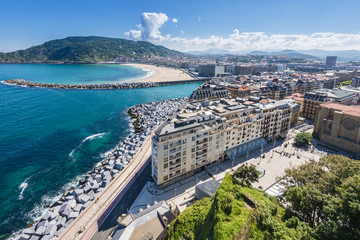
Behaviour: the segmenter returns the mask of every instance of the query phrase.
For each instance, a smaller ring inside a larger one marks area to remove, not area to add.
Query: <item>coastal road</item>
[[[141,173],[138,173],[138,175],[133,177],[133,182],[129,183],[130,187],[123,193],[122,197],[117,204],[104,220],[92,237],[91,240],[103,240],[107,238],[117,226],[117,221],[118,217],[122,215],[123,213],[127,213],[127,211],[131,206],[148,180],[151,174],[151,164],[150,158],[146,165]]]
[[[125,196],[127,191],[133,184],[146,167],[149,162],[149,158],[151,157],[151,141],[152,133],[145,141],[132,160],[124,170],[113,180],[110,183],[102,192],[99,197],[90,204],[61,234],[58,239],[61,240],[86,240],[91,239],[94,234],[98,231],[100,226],[103,225],[103,230],[111,225],[103,224],[104,220],[106,220],[109,215],[118,204],[118,203],[124,196],[130,199],[126,199],[130,201],[132,197],[136,198],[137,194],[129,192],[128,196]],[[136,187],[136,183],[133,188],[140,192],[142,187]],[[143,181],[147,181],[149,174],[147,174],[147,178],[143,178]],[[119,208],[128,208],[120,204]],[[113,214],[113,218],[115,218]]]

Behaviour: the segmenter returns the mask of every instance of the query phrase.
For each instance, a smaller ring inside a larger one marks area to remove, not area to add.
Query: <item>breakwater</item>
[[[93,167],[92,171],[88,172],[84,178],[80,180],[78,185],[73,187],[64,193],[61,198],[47,209],[38,222],[33,224],[28,228],[12,239],[56,239],[77,217],[92,201],[96,199],[110,182],[119,175],[122,170],[131,162],[136,153],[140,150],[142,145],[154,129],[184,106],[187,102],[187,98],[179,98],[137,105],[130,108],[129,112],[138,119],[138,126],[143,130],[129,136],[105,156],[104,159]]]
[[[2,81],[2,83],[11,85],[15,85],[27,87],[47,88],[68,89],[90,89],[95,90],[100,89],[98,90],[109,89],[121,89],[142,88],[146,88],[164,86],[183,84],[196,83],[200,83],[206,81],[203,79],[197,79],[177,81],[152,82],[124,82],[110,83],[88,84],[66,84],[48,83],[44,83],[28,81],[23,79],[11,79],[9,80]]]

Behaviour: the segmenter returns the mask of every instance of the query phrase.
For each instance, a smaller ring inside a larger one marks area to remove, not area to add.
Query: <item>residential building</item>
[[[318,79],[318,84],[317,88],[320,89],[324,88],[329,89],[333,89],[335,87],[336,83],[336,79],[334,78],[331,78],[327,79]]]
[[[229,91],[229,92],[232,98],[240,97],[242,98],[250,96],[250,92],[251,92],[250,88],[249,88],[245,86],[241,86],[241,87],[235,85],[231,85],[225,88]]]
[[[314,131],[318,136],[321,141],[326,143],[346,150],[352,152],[356,153],[360,153],[360,106],[348,106],[336,103],[331,102],[322,104],[319,108],[318,114],[316,116],[314,127]]]
[[[290,96],[286,96],[285,99],[291,99],[295,100],[295,101],[300,107],[300,116],[303,116],[304,102],[304,94],[296,93],[291,94]]]
[[[211,99],[222,98],[226,98],[230,96],[229,93],[229,92],[225,87],[217,85],[207,83],[202,85],[193,91],[193,92],[190,96],[190,100],[196,100],[196,101],[200,100]]]
[[[259,148],[268,141],[272,141],[280,137],[285,137],[291,123],[292,112],[301,109],[293,100],[288,99],[279,101],[270,100],[257,102],[249,101],[244,101],[240,99],[218,99],[211,101],[205,105],[200,102],[194,102],[190,103],[173,119],[166,122],[159,127],[152,139],[152,176],[158,185],[166,185],[180,179],[190,176],[199,171],[204,170],[206,166],[228,159],[232,160],[251,151]]]
[[[314,79],[309,79],[305,80],[303,79],[299,79],[297,83],[298,90],[296,91],[302,94],[305,94],[307,92],[313,91],[317,89],[318,87],[317,81]]]
[[[356,88],[360,87],[360,77],[357,76],[352,79],[351,87]]]
[[[327,56],[326,61],[325,67],[328,69],[331,69],[335,67],[336,65],[337,56]]]
[[[318,89],[318,90],[311,92],[309,92],[305,93],[304,100],[303,117],[314,120],[318,109],[320,105],[321,104],[329,101],[333,102],[340,103],[347,105],[355,104],[357,101],[357,97],[355,93],[353,93],[346,91],[335,89],[336,90],[324,89]]]
[[[279,100],[283,99],[288,95],[287,92],[287,87],[283,86],[282,84],[278,84],[270,83],[268,86],[270,90],[270,98],[275,100]]]

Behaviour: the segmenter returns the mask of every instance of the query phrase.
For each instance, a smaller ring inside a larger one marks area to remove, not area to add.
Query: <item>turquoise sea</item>
[[[17,86],[10,86],[0,83],[0,222],[0,239],[4,239],[11,233],[25,227],[40,215],[46,205],[52,202],[54,198],[75,182],[78,177],[90,170],[95,164],[101,160],[101,154],[111,150],[116,144],[127,136],[132,131],[126,111],[129,106],[141,103],[188,96],[200,84],[192,84],[168,86],[155,88],[118,90],[69,90],[21,87]],[[23,78],[27,80],[41,82],[81,84],[89,83],[112,82],[144,77],[147,73],[140,69],[126,66],[114,65],[47,65],[25,64],[0,64],[0,81],[13,78]]]

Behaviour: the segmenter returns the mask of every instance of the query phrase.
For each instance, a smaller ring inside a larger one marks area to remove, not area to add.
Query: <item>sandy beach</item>
[[[180,70],[171,68],[163,67],[158,67],[153,65],[141,64],[123,64],[126,65],[141,68],[148,69],[152,71],[154,71],[154,73],[148,77],[142,79],[137,82],[157,82],[174,81],[191,80],[195,78],[193,78],[187,74]]]

